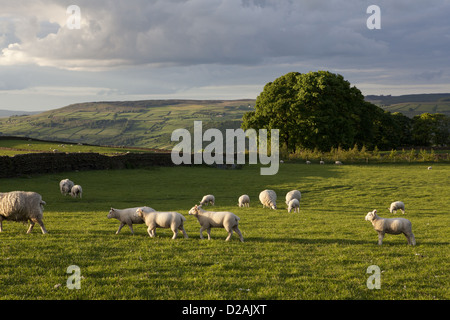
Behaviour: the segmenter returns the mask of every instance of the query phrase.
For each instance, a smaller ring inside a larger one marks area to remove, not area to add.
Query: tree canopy
[[[290,72],[266,84],[263,90],[256,100],[255,110],[244,114],[242,126],[244,130],[251,128],[256,129],[280,129],[280,144],[284,144],[289,152],[298,148],[316,149],[326,151],[333,147],[351,148],[356,144],[360,146],[364,145],[369,148],[389,149],[416,143],[423,145],[448,144],[449,117],[444,115],[423,115],[411,119],[400,113],[392,114],[373,104],[365,101],[361,91],[344,79],[342,75],[336,74],[326,71],[317,71],[304,74],[297,72]]]

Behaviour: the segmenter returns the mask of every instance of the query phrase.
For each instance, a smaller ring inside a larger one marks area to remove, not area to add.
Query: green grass
[[[283,163],[276,176],[260,176],[258,166],[246,166],[240,170],[222,170],[204,167],[184,167],[75,172],[0,180],[1,191],[28,190],[39,192],[47,203],[44,214],[44,222],[49,233],[43,236],[37,226],[32,234],[25,234],[27,227],[20,223],[4,221],[4,232],[0,234],[0,299],[253,299],[377,299],[436,299],[449,300],[449,233],[450,164],[433,164],[433,170],[426,170],[426,164],[404,164],[325,166]],[[145,225],[134,225],[135,236],[125,226],[117,236],[118,220],[106,218],[110,207],[123,208],[146,204],[158,210],[176,210],[187,218],[185,226],[189,239],[181,237],[171,240],[171,230],[158,229],[156,239],[148,236]],[[241,243],[235,233],[230,242],[225,242],[226,232],[222,229],[211,229],[212,241],[199,239],[199,225],[196,219],[188,215],[188,210],[209,192],[216,195],[216,210],[230,210],[241,218],[240,227],[246,242]],[[366,213],[376,208],[382,217],[392,217],[387,208],[393,200],[403,200],[406,205],[406,218],[411,220],[417,243],[415,247],[408,246],[403,235],[386,235],[382,247],[377,246],[377,235],[370,223],[364,220]],[[84,187],[83,199],[74,199],[60,195],[58,182],[67,177]],[[278,193],[278,211],[262,209],[258,199],[259,191],[269,187]],[[300,214],[287,213],[284,197],[286,192],[295,188],[302,191]],[[69,290],[65,284],[69,276],[66,271],[70,265],[79,265],[82,277],[80,290]],[[369,276],[366,271],[371,264],[381,268],[381,289],[368,290],[366,283]],[[250,194],[251,208],[237,208],[237,198],[244,193]]]

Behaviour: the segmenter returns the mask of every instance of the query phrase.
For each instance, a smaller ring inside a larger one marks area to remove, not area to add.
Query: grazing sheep
[[[71,189],[71,196],[75,198],[78,196],[79,196],[81,200],[82,196],[82,187],[79,185],[74,185]]]
[[[207,205],[209,204],[214,205],[215,203],[215,199],[214,195],[208,194],[210,195],[205,195],[200,202],[200,205]]]
[[[297,190],[292,190],[287,193],[285,198],[286,200],[286,205],[289,205],[289,202],[293,199],[297,199],[299,202],[301,198],[301,192]]]
[[[335,161],[335,164],[337,165],[341,165],[344,164],[340,161]]]
[[[288,210],[289,214],[294,208],[294,212],[299,212],[299,208],[300,204],[299,205],[299,200],[294,198],[295,199],[290,200],[289,204],[288,205]]]
[[[307,159],[306,164],[311,164],[311,161],[308,160]]]
[[[430,166],[426,169],[431,170],[432,168],[432,166]]]
[[[48,233],[42,221],[44,206],[46,202],[42,200],[41,195],[35,192],[14,191],[0,194],[0,232],[2,232],[2,220],[19,221],[30,221],[30,225],[27,234],[31,233],[36,222],[38,223],[43,234]]]
[[[244,194],[245,195],[241,195],[238,200],[238,206],[241,207],[249,207],[250,200],[248,195]]]
[[[397,213],[397,210],[401,210],[404,215],[405,211],[405,206],[403,202],[399,201],[394,201],[396,202],[392,202],[389,209],[390,213]]]
[[[322,159],[320,162],[321,165],[325,164],[325,163]]]
[[[229,241],[231,237],[234,230],[239,236],[241,242],[245,242],[241,233],[238,227],[238,222],[240,218],[234,214],[230,212],[216,212],[206,211],[200,206],[196,205],[189,210],[189,215],[194,215],[198,220],[201,226],[200,231],[200,238],[204,239],[202,232],[206,229],[208,236],[208,240],[211,240],[210,234],[211,228],[216,227],[224,228],[229,233],[225,241]]]
[[[134,234],[134,231],[132,227],[133,224],[143,224],[144,221],[136,212],[137,209],[141,209],[146,212],[155,211],[153,208],[148,207],[144,206],[145,207],[136,207],[132,208],[120,209],[111,208],[107,217],[109,219],[114,218],[120,221],[121,223],[116,233],[117,235],[121,231],[122,227],[126,224],[128,225],[130,229],[132,234]]]
[[[73,181],[72,181],[68,179],[63,179],[62,181],[61,179],[59,186],[60,184],[60,190],[61,194],[65,195],[70,194],[71,190],[74,185]]]
[[[263,208],[267,207],[275,210],[277,209],[276,202],[277,196],[275,192],[276,191],[265,189],[267,190],[263,190],[259,195],[259,199],[262,204],[263,204]]]
[[[145,222],[148,227],[147,231],[150,237],[156,237],[156,228],[170,228],[173,233],[172,239],[175,239],[177,236],[178,230],[182,231],[185,238],[189,238],[184,228],[184,222],[186,219],[183,215],[177,212],[161,212],[157,211],[145,212],[140,208],[135,211]]]
[[[374,210],[366,215],[365,220],[370,221],[375,229],[378,233],[378,245],[382,245],[382,243],[385,233],[392,234],[398,234],[403,233],[406,237],[409,245],[415,245],[416,243],[414,235],[412,232],[412,226],[411,222],[407,219],[403,218],[381,218],[376,214],[377,210]]]

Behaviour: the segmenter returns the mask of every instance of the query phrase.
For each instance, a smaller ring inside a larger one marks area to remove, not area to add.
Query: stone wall
[[[13,177],[35,174],[52,173],[81,170],[96,170],[115,169],[138,168],[154,166],[175,166],[172,162],[170,153],[132,153],[114,156],[108,156],[95,153],[31,153],[29,154],[21,154],[10,157],[8,156],[0,156],[0,178]]]

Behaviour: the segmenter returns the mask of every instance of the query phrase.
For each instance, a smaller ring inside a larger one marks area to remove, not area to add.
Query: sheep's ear
[[[376,214],[377,212],[376,208],[374,211],[373,209],[373,213]]]

